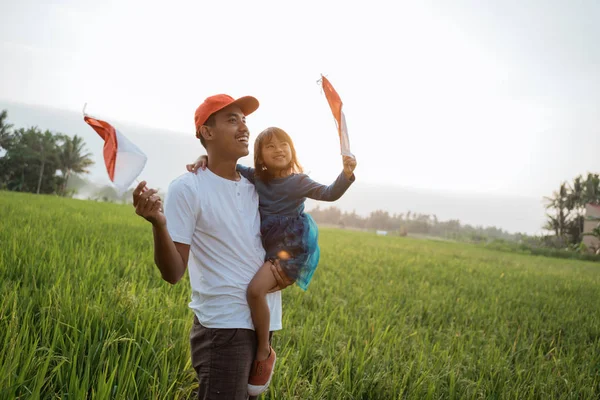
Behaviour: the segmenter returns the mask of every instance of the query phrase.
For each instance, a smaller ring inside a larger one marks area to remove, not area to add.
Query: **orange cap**
[[[203,125],[210,116],[212,114],[232,104],[238,105],[244,115],[248,115],[255,111],[259,107],[259,103],[257,99],[251,96],[245,96],[235,100],[231,96],[224,94],[218,94],[206,98],[202,104],[196,109],[195,116],[195,126],[197,131],[199,127]]]

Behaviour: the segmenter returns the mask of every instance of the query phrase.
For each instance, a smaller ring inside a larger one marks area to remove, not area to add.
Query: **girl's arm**
[[[236,165],[236,170],[243,176],[247,179],[252,183],[254,184],[255,182],[255,177],[254,172],[255,174],[255,169],[251,167],[247,167],[243,165],[239,164]]]
[[[316,182],[306,175],[301,175],[301,179],[299,183],[299,187],[301,191],[301,195],[315,200],[328,201],[330,202],[338,200],[346,191],[355,180],[354,176],[347,178],[343,171],[332,184],[328,186]]]
[[[351,157],[344,156],[344,169],[333,184],[327,186],[316,182],[306,175],[301,175],[300,183],[299,187],[301,188],[302,196],[317,200],[328,201],[337,201],[346,191],[355,180],[355,177],[353,172],[356,166],[356,160]]]
[[[201,155],[194,163],[186,165],[186,169],[190,172],[196,173],[200,169],[204,170],[207,166],[208,162],[208,157],[205,155]],[[238,172],[252,183],[254,184],[254,168],[244,166],[240,164],[236,164],[236,169]]]
[[[208,158],[207,155],[200,155],[194,162],[190,164],[186,164],[186,168],[188,172],[192,172],[196,173],[198,169],[200,169],[204,170],[206,167],[208,162]]]

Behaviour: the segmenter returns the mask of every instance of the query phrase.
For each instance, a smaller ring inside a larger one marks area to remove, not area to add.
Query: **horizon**
[[[139,129],[146,131],[150,137],[157,135],[161,136],[165,134],[172,133],[180,136],[180,138],[189,139],[189,134],[179,131],[154,127],[133,121],[123,120],[113,120],[114,126],[121,127]],[[412,190],[417,190],[448,195],[486,196],[491,194],[485,191],[467,190],[436,189],[429,186],[410,186],[399,183],[392,183],[389,185],[399,189]],[[19,107],[34,108],[65,113],[75,114],[76,112],[72,110],[59,108],[40,104],[32,104],[7,100],[0,98],[0,110],[5,108],[8,112],[8,122],[12,124],[11,120],[10,107],[12,105]],[[537,196],[511,193],[492,193],[501,197],[532,199],[537,199]],[[105,184],[110,182],[105,176],[105,172],[104,165],[101,165],[101,174],[91,176],[95,179],[94,183]],[[249,144],[249,155],[240,158],[240,160],[253,162],[253,148]],[[31,125],[13,126],[13,129],[23,128],[27,128],[38,125]],[[92,117],[107,120],[106,117],[86,113]],[[198,140],[197,146],[200,152],[206,153],[204,149],[200,144]],[[366,185],[381,186],[376,183],[372,182],[362,182]],[[252,141],[258,133],[250,133],[250,140]],[[96,155],[93,150],[98,149],[91,149],[87,142],[89,151]],[[252,163],[244,163],[244,165],[253,166]],[[70,136],[77,134],[82,137],[82,133],[74,133]],[[38,126],[41,129],[45,131],[46,127]],[[587,171],[580,173],[583,175],[588,172],[593,171]],[[127,131],[123,131],[123,132],[127,137]],[[89,126],[83,123],[83,127]],[[95,133],[89,136],[95,137]],[[96,163],[98,164],[103,161],[100,160]],[[195,137],[193,142],[196,142]]]
[[[423,214],[436,215],[442,221],[457,219],[464,225],[489,227],[494,226],[510,233],[543,234],[541,227],[544,221],[544,209],[541,198],[518,196],[503,193],[495,194],[468,192],[454,192],[431,188],[410,187],[394,181],[385,185],[361,181],[358,171],[358,179],[345,196],[333,203],[319,202],[308,199],[305,207],[309,210],[318,205],[323,209],[332,205],[337,207],[343,212],[354,212],[363,217],[368,217],[370,213],[379,210],[387,211],[393,215],[410,211]],[[169,181],[186,172],[180,156],[174,155],[176,150],[187,155],[182,158],[193,157],[201,147],[198,141],[187,135],[181,135],[176,132],[168,132],[175,135],[167,141],[165,131],[117,121],[113,121],[118,128],[150,156],[148,162],[138,180],[147,180],[149,185],[166,192]],[[82,177],[99,186],[113,186],[107,175],[102,156],[103,141],[83,120],[81,113],[38,105],[34,106],[0,101],[0,109],[7,109],[9,123],[15,123],[15,128],[37,126],[41,129],[81,136],[96,163],[91,169],[91,173]],[[252,166],[252,153],[241,159],[240,163]],[[326,177],[322,182],[328,184],[338,175],[334,173]],[[148,138],[153,138],[160,141],[157,146],[148,146]],[[523,212],[516,216],[511,212],[515,209],[519,209]],[[162,148],[167,150],[167,156],[160,155]]]

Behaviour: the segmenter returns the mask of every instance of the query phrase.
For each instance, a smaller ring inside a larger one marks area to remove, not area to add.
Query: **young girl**
[[[255,396],[266,390],[272,377],[276,356],[269,343],[269,326],[270,314],[265,295],[278,285],[269,266],[277,259],[288,277],[306,291],[319,262],[318,229],[312,217],[304,212],[304,205],[306,198],[325,201],[334,201],[340,198],[354,181],[355,158],[343,156],[343,171],[332,185],[328,186],[317,183],[303,173],[296,157],[296,153],[292,140],[284,130],[272,126],[260,133],[256,139],[254,150],[254,169],[237,164],[238,172],[255,185],[259,198],[259,209],[261,217],[261,234],[267,262],[261,267],[248,286],[247,297],[256,334],[258,345],[254,363],[249,381],[249,394]],[[206,156],[202,156],[193,164],[186,165],[188,170],[194,172],[199,168],[206,168],[208,161]]]

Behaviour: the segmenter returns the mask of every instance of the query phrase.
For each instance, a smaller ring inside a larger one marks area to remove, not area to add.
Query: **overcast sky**
[[[193,136],[193,111],[206,96],[224,92],[234,96],[255,95],[262,105],[248,120],[253,136],[268,126],[278,126],[289,132],[296,144],[300,161],[315,179],[327,180],[342,170],[335,126],[323,94],[316,82],[325,73],[343,99],[353,153],[358,157],[357,176],[364,182],[449,191],[508,194],[539,197],[550,194],[561,182],[578,174],[600,170],[600,22],[600,1],[360,1],[283,2],[279,1],[60,1],[0,0],[0,99],[78,111],[87,101],[90,114]]]

